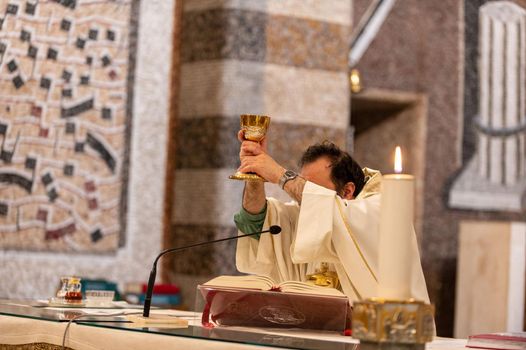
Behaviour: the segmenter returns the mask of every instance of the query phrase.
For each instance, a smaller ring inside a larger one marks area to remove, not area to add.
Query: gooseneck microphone
[[[237,239],[256,235],[269,232],[274,235],[281,232],[281,227],[276,225],[271,225],[268,230],[265,230],[248,234],[241,235],[210,241],[198,243],[186,246],[167,249],[161,252],[154,260],[152,269],[150,273],[147,290],[144,303],[143,317],[149,317],[150,310],[151,306],[151,302],[156,275],[157,263],[160,258],[165,254],[182,250],[195,247],[200,246],[216,243],[224,241]]]

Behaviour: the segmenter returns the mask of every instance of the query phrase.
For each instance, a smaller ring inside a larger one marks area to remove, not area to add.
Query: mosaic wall
[[[131,81],[129,73],[132,69],[130,35],[135,30],[131,18],[138,1],[86,0],[25,1],[1,0],[0,5],[0,239],[0,248],[7,249],[95,252],[111,252],[124,242],[124,227],[131,98]]]
[[[0,298],[49,298],[55,292],[60,276],[73,274],[87,278],[96,279],[103,278],[117,282],[122,286],[128,282],[146,281],[154,258],[162,248],[164,182],[159,174],[165,174],[168,159],[166,146],[168,138],[172,56],[177,54],[173,42],[178,40],[172,30],[179,21],[174,11],[181,1],[163,0],[150,0],[132,3],[132,17],[140,26],[132,24],[131,28],[137,28],[137,35],[130,33],[130,39],[136,39],[136,49],[132,56],[135,67],[133,81],[133,127],[131,128],[129,166],[123,166],[129,169],[128,189],[127,193],[128,201],[126,220],[126,244],[114,254],[79,254],[75,252],[41,252],[0,249]]]

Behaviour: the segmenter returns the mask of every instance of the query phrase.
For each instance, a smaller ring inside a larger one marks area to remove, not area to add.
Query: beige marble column
[[[269,151],[284,167],[296,169],[299,156],[308,144],[329,139],[345,147],[347,129],[349,122],[349,95],[347,75],[347,60],[352,1],[313,1],[291,0],[209,1],[189,0],[184,2],[182,36],[181,94],[177,136],[177,145],[172,232],[173,246],[236,235],[233,216],[240,208],[243,183],[227,179],[238,167],[238,143],[236,136],[239,125],[239,115],[245,113],[269,115],[272,119],[269,134]],[[187,299],[193,297],[195,282],[215,275],[235,273],[234,258],[235,242],[191,252],[174,257],[172,276],[173,282],[184,281]],[[276,186],[268,186],[269,193],[282,196]]]

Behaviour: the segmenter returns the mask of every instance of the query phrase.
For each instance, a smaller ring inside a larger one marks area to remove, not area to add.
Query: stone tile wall
[[[442,336],[453,336],[453,330],[458,241],[458,228],[460,220],[524,220],[524,213],[489,212],[448,209],[447,200],[452,180],[462,166],[466,154],[472,154],[473,140],[468,129],[473,121],[466,119],[465,112],[478,104],[472,100],[471,85],[476,69],[469,65],[477,64],[472,51],[473,28],[466,27],[476,13],[467,14],[470,8],[476,7],[477,1],[428,1],[408,0],[397,2],[378,34],[358,65],[365,88],[377,88],[420,93],[428,99],[425,135],[425,153],[421,183],[423,187],[423,220],[420,244],[424,271],[431,299],[436,305],[437,333]],[[355,13],[362,13],[370,2],[364,0],[354,0]]]
[[[181,96],[176,140],[177,144],[174,201],[172,220],[172,241],[174,246],[221,238],[237,234],[232,217],[240,208],[243,183],[227,179],[238,167],[239,144],[236,137],[240,114],[263,114],[272,117],[269,133],[269,152],[286,167],[296,169],[299,156],[306,146],[329,138],[344,147],[349,120],[349,102],[347,72],[347,59],[350,23],[351,2],[331,1],[203,1],[191,0],[184,3],[182,38]],[[193,299],[196,282],[206,276],[236,273],[234,262],[235,241],[184,253],[172,258],[171,280],[195,281],[185,284],[183,291],[188,300]]]

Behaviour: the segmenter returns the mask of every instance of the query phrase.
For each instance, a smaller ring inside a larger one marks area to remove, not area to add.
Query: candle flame
[[[396,146],[395,153],[395,158],[394,169],[395,173],[402,173],[402,157],[401,150],[400,146]]]

